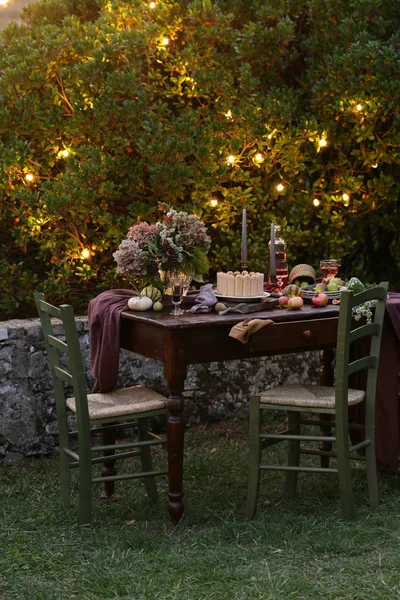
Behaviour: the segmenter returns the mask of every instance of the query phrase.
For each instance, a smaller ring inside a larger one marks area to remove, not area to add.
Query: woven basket
[[[299,264],[294,267],[290,272],[289,277],[289,283],[291,283],[297,279],[303,279],[309,281],[310,283],[314,283],[316,279],[316,272],[314,268],[310,265],[306,264]]]

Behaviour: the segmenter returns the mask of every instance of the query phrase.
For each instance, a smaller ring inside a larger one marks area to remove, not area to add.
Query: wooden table
[[[169,394],[168,406],[169,412],[168,426],[169,502],[168,509],[173,522],[178,522],[183,515],[182,490],[183,473],[184,427],[182,413],[184,406],[183,392],[189,364],[203,363],[317,350],[323,350],[320,383],[324,385],[333,385],[332,358],[336,341],[339,307],[330,305],[326,307],[305,306],[299,312],[276,308],[250,314],[249,318],[270,318],[275,322],[253,335],[248,345],[228,336],[232,326],[244,320],[247,315],[232,313],[221,316],[215,313],[203,314],[186,313],[178,318],[165,313],[127,311],[122,313],[121,332],[121,348],[164,362],[164,374],[168,384]]]

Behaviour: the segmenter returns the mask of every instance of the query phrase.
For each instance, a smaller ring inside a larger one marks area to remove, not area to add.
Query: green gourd
[[[146,287],[140,292],[140,296],[150,298],[154,303],[156,302],[160,302],[162,299],[162,295],[159,289],[153,286],[150,285]]]

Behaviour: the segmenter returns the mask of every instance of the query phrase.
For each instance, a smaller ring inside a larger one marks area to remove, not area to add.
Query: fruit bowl
[[[315,289],[317,284],[313,284],[313,285],[306,286],[302,288],[302,297],[306,300],[312,300],[313,297],[316,293],[316,289]],[[340,299],[341,294],[341,290],[339,290],[334,292],[324,291],[324,292],[328,297],[329,301],[332,301],[334,299]]]

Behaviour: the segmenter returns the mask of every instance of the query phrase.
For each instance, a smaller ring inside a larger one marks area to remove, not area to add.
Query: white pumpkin
[[[131,310],[140,311],[144,311],[148,310],[152,307],[153,303],[153,302],[150,298],[146,296],[142,297],[138,296],[134,296],[128,300],[128,306]]]

